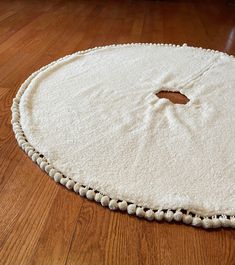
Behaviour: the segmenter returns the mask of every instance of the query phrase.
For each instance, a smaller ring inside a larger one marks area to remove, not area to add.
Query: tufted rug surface
[[[12,121],[14,131],[19,144],[30,157],[56,181],[79,194],[107,206],[112,210],[119,210],[151,220],[182,221],[187,224],[206,228],[235,227],[235,57],[215,51],[183,46],[153,44],[127,44],[100,47],[69,55],[46,66],[34,73],[24,82],[14,100],[12,107],[13,114]],[[170,100],[156,96],[159,91],[178,91],[190,100],[186,104],[173,104]]]

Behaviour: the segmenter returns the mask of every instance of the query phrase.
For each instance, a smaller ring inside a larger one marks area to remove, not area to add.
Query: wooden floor
[[[1,265],[14,264],[81,265],[119,264],[128,265],[137,264],[178,265],[186,264],[215,265],[235,265],[235,230],[225,229],[214,231],[207,231],[183,225],[152,222],[137,219],[126,214],[114,213],[67,190],[54,182],[34,164],[18,147],[12,132],[10,122],[10,108],[12,100],[20,84],[34,71],[40,67],[60,57],[82,49],[106,44],[136,42],[158,42],[194,45],[219,50],[235,55],[235,8],[234,1],[145,1],[138,0],[128,1],[89,0],[79,1],[34,1],[0,1],[0,8],[0,261]]]

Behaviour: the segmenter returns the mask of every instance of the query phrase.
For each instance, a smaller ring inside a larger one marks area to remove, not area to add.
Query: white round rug
[[[235,61],[234,57],[220,52],[193,47],[155,44],[124,44],[96,48],[66,56],[36,71],[24,82],[14,100],[12,108],[13,113],[12,124],[19,144],[32,159],[56,181],[84,196],[114,210],[118,209],[151,220],[183,221],[185,223],[206,228],[235,227]],[[174,104],[167,99],[158,98],[155,94],[162,90],[169,91],[178,91],[186,96],[190,100],[186,105]]]

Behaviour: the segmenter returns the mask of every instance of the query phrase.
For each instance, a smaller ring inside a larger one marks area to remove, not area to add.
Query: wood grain
[[[126,214],[112,212],[92,202],[87,201],[50,180],[18,147],[12,132],[10,122],[10,108],[12,100],[20,84],[34,71],[40,67],[58,58],[76,51],[96,46],[118,43],[141,42],[160,42],[191,45],[220,50],[235,55],[235,10],[234,1],[169,1],[144,1],[137,0],[121,1],[101,0],[65,1],[61,0],[45,1],[1,1],[0,6],[0,203],[0,265],[17,264],[34,265],[47,264],[67,265],[80,264],[108,264],[149,264],[170,265],[176,264],[235,265],[235,231],[231,229],[223,229],[216,231],[207,231],[183,225],[151,222],[131,217]]]

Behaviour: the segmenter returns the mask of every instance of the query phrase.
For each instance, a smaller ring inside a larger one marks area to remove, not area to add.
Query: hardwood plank
[[[76,227],[73,240],[71,246],[66,265],[75,264],[105,264],[105,256],[107,244],[107,239],[110,225],[112,221],[110,215],[115,213],[110,213],[107,209],[101,208],[103,207],[97,205],[94,208],[94,203],[84,200],[81,210],[77,219]]]
[[[52,203],[58,190],[58,188],[53,181],[49,179],[45,176],[41,179],[41,172],[37,167],[37,172],[31,164],[31,167],[26,167],[27,163],[22,161],[12,175],[9,181],[1,192],[1,208],[0,217],[2,221],[0,229],[1,233],[0,246],[0,264],[25,264],[32,254],[32,252],[38,240],[44,225]]]
[[[58,185],[59,189],[54,201],[50,209],[43,231],[42,231],[34,252],[31,259],[28,264],[30,265],[45,264],[56,265],[65,264],[68,254],[70,250],[70,246],[74,237],[74,232],[76,227],[77,221],[83,202],[82,198],[74,193],[73,192],[69,192],[64,188],[58,184],[54,185]]]

